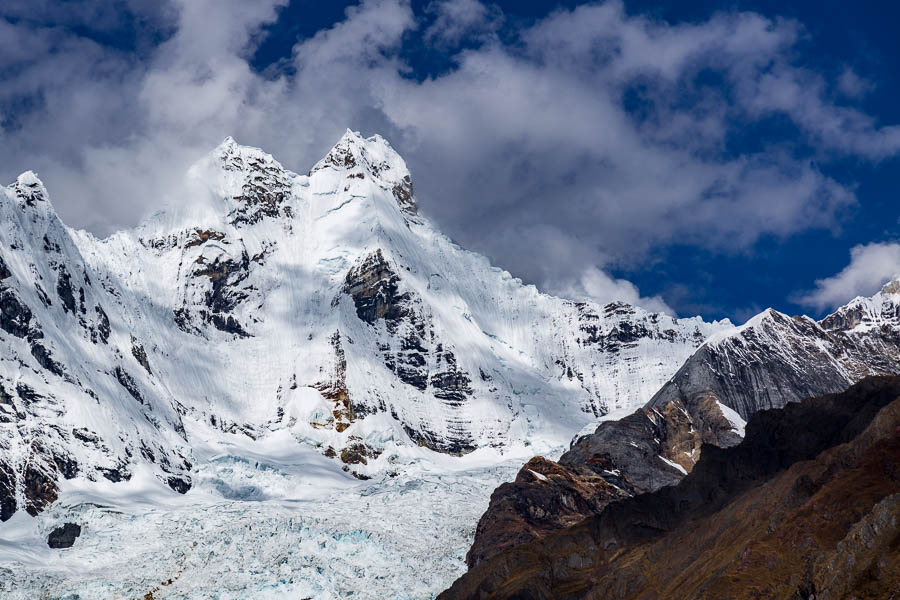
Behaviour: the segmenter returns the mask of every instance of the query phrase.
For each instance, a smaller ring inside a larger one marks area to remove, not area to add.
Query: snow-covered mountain
[[[442,453],[464,454],[480,448],[553,447],[564,443],[587,423],[611,410],[641,406],[710,335],[730,328],[730,323],[675,318],[619,303],[603,306],[548,296],[454,244],[418,213],[411,177],[401,157],[379,135],[365,139],[350,130],[305,176],[290,172],[264,151],[239,145],[229,138],[186,173],[179,195],[140,226],[102,240],[65,226],[56,215],[43,184],[27,172],[0,195],[0,520],[23,508],[34,515],[56,499],[61,479],[122,481],[146,471],[178,493],[188,492],[196,475],[194,430],[259,439],[287,431],[299,446],[313,447],[359,478],[396,470],[397,447],[420,446]]]

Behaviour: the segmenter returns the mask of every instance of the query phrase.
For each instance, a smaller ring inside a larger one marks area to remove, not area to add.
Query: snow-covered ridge
[[[803,398],[839,392],[868,375],[887,375],[900,373],[900,277],[895,277],[871,298],[858,297],[818,322],[807,316],[790,316],[772,309],[765,310],[739,326],[720,330],[711,336],[650,401],[649,405],[658,406],[676,398],[686,398],[712,391],[724,405],[735,411],[745,420],[758,410],[780,407]]]
[[[291,172],[263,150],[238,145],[231,137],[186,172],[179,194],[141,225],[101,240],[61,224],[37,175],[26,173],[2,192],[0,246],[3,357],[0,361],[0,445],[0,497],[5,498],[4,519],[22,507],[37,512],[55,499],[61,479],[126,480],[142,464],[178,493],[193,486],[192,423],[201,423],[222,434],[261,439],[280,431],[332,458],[336,466],[361,478],[396,470],[395,449],[413,445],[458,455],[482,448],[559,447],[588,422],[611,410],[641,405],[709,335],[731,324],[679,319],[619,303],[602,306],[548,296],[452,243],[418,212],[411,176],[402,158],[379,136],[365,138],[349,130],[307,176]]]

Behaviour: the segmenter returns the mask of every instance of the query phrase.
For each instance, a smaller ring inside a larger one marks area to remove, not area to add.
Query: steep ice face
[[[3,442],[16,460],[6,461],[0,483],[12,511],[23,506],[25,490],[52,488],[63,477],[126,477],[138,464],[151,463],[159,479],[182,493],[191,486],[191,440],[184,432],[183,419],[205,423],[224,434],[236,433],[258,439],[286,429],[297,440],[333,457],[336,465],[364,478],[384,471],[388,447],[411,444],[450,454],[464,454],[479,448],[556,447],[600,414],[642,404],[709,335],[730,325],[654,314],[619,302],[604,306],[549,297],[451,242],[418,213],[411,176],[402,158],[379,136],[364,138],[350,131],[305,176],[289,171],[262,150],[241,146],[230,138],[186,172],[181,188],[166,207],[138,227],[101,240],[63,226],[38,179],[27,173],[4,192],[3,259],[3,343],[10,348],[0,366],[5,420]],[[44,457],[43,484],[23,470],[34,453]],[[42,401],[14,391],[25,385]]]
[[[111,285],[85,262],[68,229],[60,222],[39,179],[29,171],[0,192],[0,410],[0,520],[6,520],[19,508],[34,515],[56,499],[60,480],[78,477],[93,480],[127,481],[136,460],[150,464],[159,479],[179,491],[190,487],[188,452],[178,404],[152,371],[142,330],[131,326],[132,310],[124,291]]]

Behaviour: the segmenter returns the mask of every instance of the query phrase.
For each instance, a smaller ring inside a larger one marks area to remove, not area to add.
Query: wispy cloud
[[[815,281],[815,289],[797,294],[793,300],[797,303],[821,311],[838,307],[858,296],[869,296],[876,292],[888,281],[900,274],[900,243],[892,242],[882,242],[854,246],[850,252],[850,263],[836,275]]]
[[[436,46],[451,49],[462,40],[473,37],[485,40],[490,38],[503,21],[503,13],[497,6],[484,4],[478,0],[437,0],[426,5],[425,12],[434,15],[434,21],[426,30],[424,35],[425,41]]]

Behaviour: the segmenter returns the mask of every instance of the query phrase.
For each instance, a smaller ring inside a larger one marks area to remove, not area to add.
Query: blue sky
[[[288,167],[302,172],[327,150],[345,128],[386,135],[411,166],[422,210],[460,244],[490,256],[497,264],[553,293],[606,300],[619,298],[680,314],[743,320],[764,307],[819,316],[857,293],[869,294],[900,268],[897,183],[900,149],[900,47],[891,28],[900,10],[875,3],[805,2],[582,3],[371,0],[363,4],[276,0],[248,3],[220,1],[12,2],[0,9],[0,171],[6,181],[25,169],[39,171],[65,221],[103,234],[134,223],[174,191],[166,186],[180,169],[226,136],[268,149]]]

